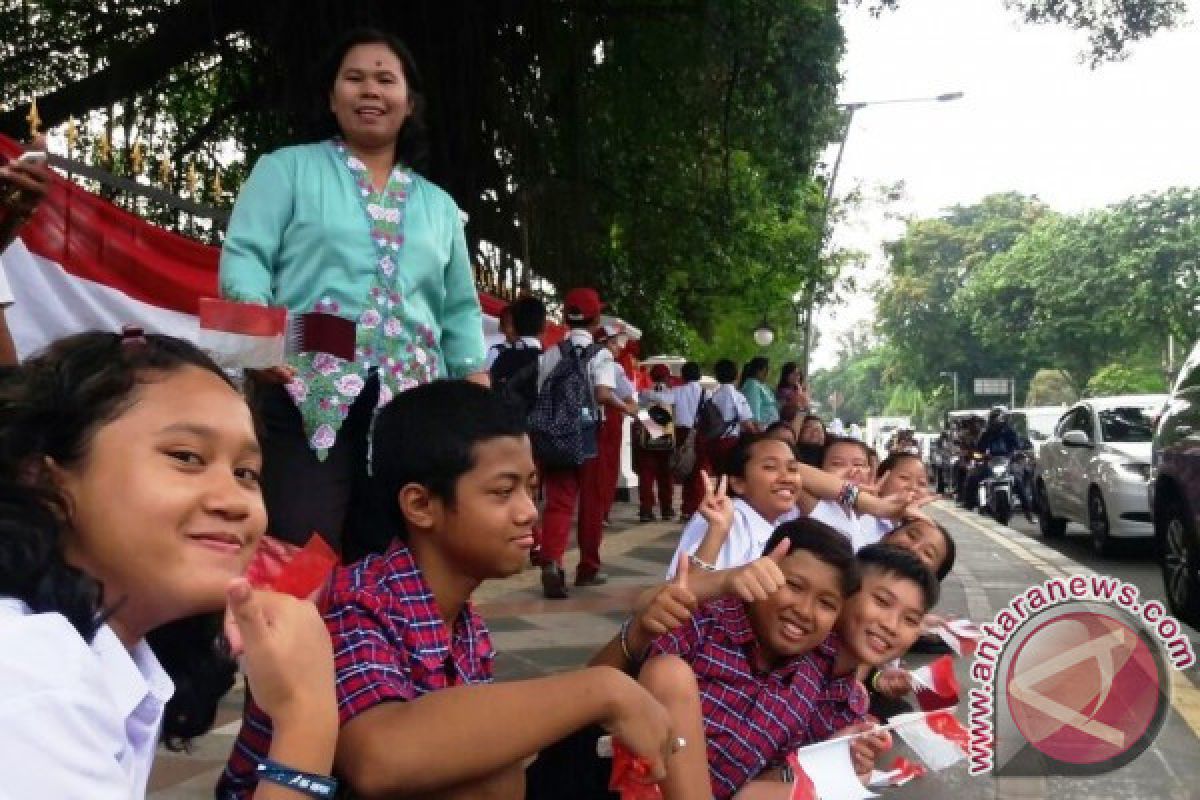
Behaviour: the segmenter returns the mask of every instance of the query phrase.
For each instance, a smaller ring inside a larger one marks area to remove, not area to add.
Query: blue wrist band
[[[295,770],[268,759],[263,759],[256,768],[257,779],[280,785],[314,798],[327,798],[331,800],[336,795],[338,782],[331,777]]]

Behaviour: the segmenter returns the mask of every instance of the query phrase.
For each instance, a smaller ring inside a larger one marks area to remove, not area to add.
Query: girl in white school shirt
[[[687,523],[668,569],[667,578],[673,577],[681,556],[687,556],[693,565],[703,570],[722,570],[747,564],[762,556],[764,546],[777,526],[800,515],[797,505],[802,494],[827,499],[847,514],[890,516],[911,513],[912,493],[903,493],[882,497],[859,489],[849,480],[800,463],[787,443],[763,434],[750,434],[742,436],[726,458],[727,472],[715,485],[705,476],[706,492],[696,514]]]
[[[211,727],[219,698],[232,686],[234,665],[216,646],[227,601],[229,649],[240,657],[256,699],[288,733],[274,738],[270,766],[282,773],[303,771],[321,781],[330,771],[337,730],[331,646],[324,626],[313,605],[269,592],[253,591],[240,577],[267,523],[257,481],[261,459],[248,406],[220,370],[195,347],[179,340],[131,331],[123,334],[86,333],[61,340],[0,385],[0,747],[0,798],[78,798],[120,800],[143,798],[157,742],[177,747]],[[316,796],[266,782],[255,797],[265,800]]]

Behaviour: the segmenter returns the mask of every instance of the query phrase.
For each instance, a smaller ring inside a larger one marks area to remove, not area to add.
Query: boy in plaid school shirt
[[[857,679],[861,665],[882,663],[904,652],[915,638],[925,606],[936,601],[937,583],[911,554],[881,546],[864,549],[865,559],[855,559],[845,538],[821,522],[806,519],[785,523],[772,535],[763,558],[739,568],[691,575],[660,588],[623,630],[624,642],[617,638],[594,662],[633,666],[624,653],[647,658],[644,669],[661,669],[660,662],[681,660],[690,665],[699,687],[699,706],[708,747],[708,764],[712,795],[721,800],[753,785],[759,796],[788,796],[775,768],[791,750],[842,732],[868,730],[866,690]],[[879,734],[860,737],[851,745],[857,771],[867,773],[878,755],[890,747],[890,736]],[[675,718],[675,730],[684,731],[695,710],[654,689]]]
[[[587,725],[601,725],[650,762],[655,779],[665,775],[676,740],[665,709],[643,688],[618,670],[600,667],[520,682],[492,684],[493,649],[484,623],[471,606],[470,595],[482,581],[518,573],[528,558],[537,511],[531,494],[537,477],[524,424],[489,390],[467,382],[441,380],[400,394],[377,415],[372,438],[373,484],[400,537],[387,552],[335,570],[322,603],[335,654],[340,724],[334,772],[359,796],[466,798],[523,798],[526,762],[540,751]],[[249,696],[242,728],[216,792],[220,800],[251,798],[256,785],[255,769],[270,747],[271,723]]]

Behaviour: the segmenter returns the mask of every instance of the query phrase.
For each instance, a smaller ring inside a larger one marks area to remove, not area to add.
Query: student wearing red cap
[[[578,587],[605,583],[608,577],[600,571],[600,546],[603,530],[604,503],[601,459],[594,457],[575,468],[544,469],[541,475],[545,504],[540,532],[540,555],[543,588],[546,598],[566,598],[567,590],[562,564],[569,537],[572,518],[578,508],[578,539],[580,558],[575,581]],[[600,332],[600,315],[604,305],[595,289],[576,288],[567,293],[564,303],[564,318],[569,330],[567,341],[587,355],[586,369],[593,389],[595,402],[602,415],[624,414],[628,411],[614,393],[616,369],[611,351],[605,347],[594,348],[594,335]],[[538,377],[539,390],[563,356],[559,347],[547,351],[541,358]]]
[[[660,437],[666,440],[665,446],[654,446],[660,441],[650,438],[640,426],[636,449],[639,496],[639,519],[643,522],[654,521],[655,489],[657,484],[659,507],[662,521],[674,519],[673,498],[673,483],[670,464],[674,443],[673,437]],[[674,392],[669,385],[670,371],[666,364],[655,364],[650,371],[652,387],[639,394],[639,406],[650,410],[653,418],[655,409],[663,409],[673,415],[674,403]]]

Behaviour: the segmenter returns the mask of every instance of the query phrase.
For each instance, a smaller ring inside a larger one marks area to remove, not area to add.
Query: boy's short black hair
[[[800,549],[806,551],[838,571],[843,598],[858,592],[860,584],[860,569],[852,547],[847,537],[826,524],[808,517],[789,521],[777,527],[765,545],[763,555],[769,555],[785,538],[789,543],[788,555]]]
[[[483,442],[502,437],[522,437],[528,432],[524,419],[499,398],[497,393],[472,382],[440,380],[399,393],[377,414],[371,438],[372,484],[380,512],[393,526],[401,539],[407,539],[406,525],[396,500],[401,487],[413,483],[423,485],[435,496],[453,506],[457,480],[475,466],[475,447]]]
[[[862,548],[857,554],[859,568],[862,574],[875,570],[911,581],[921,589],[924,601],[924,611],[928,611],[936,605],[940,595],[940,584],[932,571],[914,554],[907,550],[891,545],[877,543]]]
[[[702,376],[700,365],[696,362],[692,361],[688,361],[682,366],[681,373],[682,379],[686,382],[690,382],[699,381]]]
[[[826,459],[834,447],[840,445],[850,445],[859,448],[869,460],[873,451],[862,441],[854,437],[842,436],[827,436],[825,444],[822,451],[821,460],[821,467],[824,467]]]
[[[818,469],[822,468],[822,463],[824,451],[824,446],[806,442],[798,442],[793,449],[799,462]]]
[[[718,382],[723,384],[727,384],[735,382],[738,376],[738,371],[736,363],[729,359],[720,359],[714,365],[714,374]]]
[[[544,303],[536,297],[529,295],[523,295],[511,303],[507,308],[511,310],[513,325],[515,332],[518,336],[538,337],[544,332],[547,312]]]
[[[880,477],[888,473],[897,467],[902,462],[909,459],[915,460],[923,464],[924,463],[919,455],[911,452],[903,451],[896,451],[891,453],[879,464],[877,472]]]

